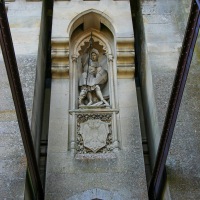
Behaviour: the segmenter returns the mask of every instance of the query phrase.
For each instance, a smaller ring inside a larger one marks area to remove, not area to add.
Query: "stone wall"
[[[27,167],[26,157],[24,151],[19,130],[14,106],[5,68],[1,52],[0,55],[0,73],[1,77],[0,86],[0,158],[0,199],[24,199],[26,171]],[[7,12],[11,30],[20,76],[27,110],[30,124],[31,126],[32,116],[32,111],[34,95],[36,72],[37,56],[38,46],[42,4],[38,2],[33,4],[25,1],[18,1],[14,2],[7,3],[8,11]]]

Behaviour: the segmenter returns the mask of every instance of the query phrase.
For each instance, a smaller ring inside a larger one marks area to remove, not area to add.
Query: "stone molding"
[[[117,65],[117,74],[118,78],[134,78],[135,70],[135,57],[134,42],[134,38],[132,37],[126,37],[122,38],[122,37],[120,38],[116,38],[117,57],[116,61]]]
[[[52,73],[52,78],[68,78],[69,76],[69,42],[68,38],[52,38],[51,45],[51,51],[52,65],[51,69]]]

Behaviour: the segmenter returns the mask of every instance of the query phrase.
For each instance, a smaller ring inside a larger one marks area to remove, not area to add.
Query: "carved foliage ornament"
[[[99,43],[99,45],[103,47],[103,51],[105,52],[106,55],[108,52],[108,50],[106,44],[99,38],[94,35],[92,36],[93,38],[93,42],[95,42]],[[81,41],[81,42],[78,46],[77,48],[76,46],[77,51],[77,55],[79,51],[80,52],[82,48],[85,44],[86,43],[89,41],[90,37],[89,35],[88,37]]]

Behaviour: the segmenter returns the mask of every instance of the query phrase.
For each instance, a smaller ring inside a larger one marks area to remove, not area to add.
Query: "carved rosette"
[[[111,124],[112,118],[112,114],[80,114],[78,115],[77,116],[77,153],[80,154],[87,154],[108,153],[112,151],[112,122]]]

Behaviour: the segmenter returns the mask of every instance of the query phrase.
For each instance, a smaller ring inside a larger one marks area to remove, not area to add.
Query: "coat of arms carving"
[[[82,135],[83,141],[83,145],[87,148],[91,150],[95,153],[106,145],[106,140],[109,133],[109,130],[108,123],[102,121],[97,119],[98,120],[89,120],[84,123],[83,122],[80,126],[80,134]]]
[[[106,121],[104,116],[104,122],[100,119],[97,118],[101,117],[98,115],[99,117],[91,117],[87,120],[82,122],[82,119],[78,125],[78,134],[77,139],[78,149],[77,149],[79,153],[105,153],[111,151],[112,141],[111,127],[110,116],[109,116]]]

